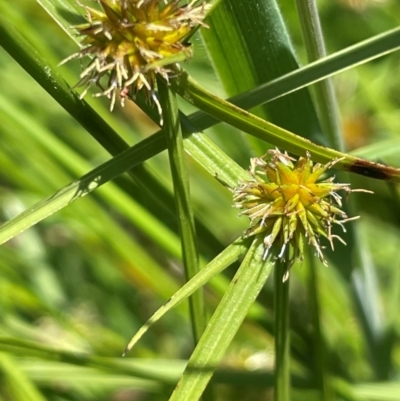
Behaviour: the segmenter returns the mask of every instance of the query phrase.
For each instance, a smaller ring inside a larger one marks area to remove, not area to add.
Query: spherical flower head
[[[88,56],[93,59],[81,74],[77,86],[88,86],[81,95],[82,99],[93,84],[100,87],[102,92],[96,96],[108,96],[111,100],[111,109],[113,109],[118,93],[123,106],[125,98],[128,94],[134,98],[137,92],[142,90],[148,100],[152,99],[161,113],[160,105],[155,94],[156,74],[161,74],[167,81],[169,71],[165,66],[190,58],[192,54],[191,45],[182,41],[198,24],[202,25],[208,6],[204,3],[199,4],[197,0],[180,6],[181,0],[93,0],[100,4],[101,8],[93,8],[80,4],[86,11],[88,22],[74,27],[82,38],[83,48],[78,52],[65,59],[61,64],[74,58],[82,58]],[[109,73],[107,87],[102,87],[101,78]]]
[[[316,249],[316,253],[322,262],[327,264],[321,249],[320,236],[327,238],[333,250],[333,239],[336,238],[345,243],[339,236],[332,234],[331,229],[333,224],[339,224],[345,232],[343,223],[357,218],[348,218],[345,212],[341,209],[341,198],[336,191],[342,190],[350,192],[349,184],[334,183],[334,177],[326,179],[321,179],[322,175],[341,159],[336,159],[324,165],[318,163],[314,164],[309,153],[304,157],[300,157],[297,161],[276,149],[270,151],[262,158],[252,159],[250,171],[253,177],[252,181],[242,183],[234,189],[234,206],[242,210],[240,214],[250,217],[250,228],[245,232],[245,236],[260,235],[264,237],[265,252],[264,259],[272,252],[277,258],[289,258],[289,267],[295,260],[302,260],[304,244],[307,243]]]

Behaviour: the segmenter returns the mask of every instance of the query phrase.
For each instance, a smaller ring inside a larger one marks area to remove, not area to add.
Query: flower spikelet
[[[81,50],[64,60],[61,64],[75,58],[81,59],[88,56],[92,59],[86,68],[81,73],[80,80],[76,86],[87,86],[80,98],[83,98],[91,86],[96,85],[101,88],[101,92],[95,96],[106,96],[111,99],[111,111],[114,107],[118,94],[122,105],[128,95],[134,98],[137,92],[142,90],[148,100],[154,101],[161,115],[161,109],[155,93],[156,73],[168,80],[169,71],[166,66],[181,61],[186,60],[192,56],[192,50],[189,43],[184,43],[185,38],[197,25],[204,25],[203,20],[209,6],[204,3],[200,3],[196,0],[180,6],[181,0],[93,0],[102,7],[94,8],[77,3],[85,9],[87,22],[74,27],[82,38],[81,42],[82,46]],[[109,73],[109,77],[105,86],[100,80]]]
[[[321,176],[341,159],[336,159],[324,165],[318,163],[314,164],[309,153],[304,157],[300,157],[297,161],[287,154],[276,149],[270,151],[262,158],[252,159],[250,171],[253,177],[252,181],[245,182],[234,188],[234,206],[242,210],[240,214],[250,217],[250,227],[245,233],[246,237],[259,234],[263,236],[265,248],[264,259],[272,252],[278,258],[289,257],[289,267],[295,260],[302,260],[304,243],[311,245],[322,262],[326,264],[320,243],[320,236],[327,238],[333,250],[333,238],[345,242],[338,236],[331,233],[332,224],[339,224],[345,232],[343,223],[357,218],[348,218],[345,212],[341,209],[341,196],[336,192],[342,190],[350,192],[349,184],[333,183],[334,177],[321,180]]]

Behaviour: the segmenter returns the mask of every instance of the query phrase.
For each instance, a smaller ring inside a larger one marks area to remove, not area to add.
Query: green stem
[[[275,401],[290,401],[290,338],[289,315],[289,279],[285,277],[288,270],[288,262],[278,259],[275,265],[274,282],[274,302],[275,324]]]
[[[336,99],[331,79],[326,80],[316,83],[313,88],[317,99],[316,104],[320,121],[323,131],[328,138],[331,146],[343,152],[344,148],[341,132],[339,116]],[[309,63],[326,57],[325,43],[319,18],[317,6],[315,0],[296,0],[296,4],[302,28],[303,38],[307,52]]]
[[[190,357],[188,364],[169,401],[197,401],[213,375],[216,368],[220,363],[227,349],[240,327],[248,312],[264,285],[270,273],[273,264],[268,260],[263,260],[264,245],[260,237],[254,240],[229,286],[209,322],[199,343]]]
[[[313,62],[297,70],[290,72],[264,84],[228,99],[232,103],[247,110],[286,95],[292,92],[316,83],[323,80],[370,61],[396,51],[400,48],[400,28],[396,28],[363,41],[321,59]],[[200,119],[208,118],[205,114],[197,116]],[[211,126],[211,121],[204,120],[204,124]]]
[[[309,270],[308,284],[309,290],[312,322],[313,322],[312,342],[314,362],[313,368],[315,377],[320,394],[321,401],[333,400],[332,391],[327,367],[326,354],[326,348],[321,326],[321,311],[320,298],[318,292],[319,285],[318,281],[317,266],[316,259],[313,255],[309,247],[307,247],[307,251],[310,271]]]
[[[216,257],[203,268],[195,278],[186,283],[162,306],[151,316],[148,320],[135,334],[127,346],[123,355],[126,355],[152,326],[168,312],[182,301],[187,298],[204,285],[212,278],[229,266],[246,253],[250,245],[248,239],[244,240],[241,238],[235,241]]]
[[[382,345],[384,341],[384,327],[382,321],[382,313],[378,311],[378,293],[375,268],[368,250],[365,246],[361,246],[360,231],[356,225],[349,230],[349,238],[347,242],[351,250],[352,244],[354,251],[354,259],[350,261],[347,270],[353,272],[351,276],[354,300],[360,311],[361,321],[375,367],[376,376],[386,380],[389,363],[386,359],[382,364],[377,361],[382,361]],[[315,87],[316,102],[319,106],[319,114],[321,122],[330,141],[330,146],[342,152],[346,151],[341,137],[340,120],[336,100],[330,80],[317,83]],[[326,53],[315,0],[296,0],[302,25],[304,39],[310,62],[326,57]],[[347,204],[349,215],[355,215],[358,208],[356,201],[353,197]],[[351,177],[346,173],[342,172],[340,176],[343,182],[351,182]],[[327,367],[320,366],[316,369],[320,371]]]
[[[184,71],[181,76],[171,80],[171,84],[179,94],[189,102],[204,110],[185,119],[191,127],[197,127],[196,132],[200,132],[214,124],[219,119],[255,136],[298,155],[304,155],[306,149],[310,151],[315,161],[325,163],[337,157],[345,159],[336,164],[336,168],[345,170],[375,178],[400,183],[400,170],[373,163],[326,148],[319,146],[265,121],[256,118],[242,109],[214,96],[195,83]],[[0,43],[27,72],[34,77],[45,90],[58,101],[60,105],[82,124],[104,147],[114,154],[127,147],[115,133],[108,132],[111,128],[103,126],[103,122],[84,101],[79,100],[69,88],[56,69],[47,64],[38,53],[7,20],[0,16]],[[341,60],[339,64],[345,69],[350,68],[353,62],[362,63],[399,48],[400,28],[378,36],[293,72],[232,99],[240,105],[246,103],[246,108],[268,101],[299,88],[295,85],[301,77],[303,87],[335,73],[336,61]],[[142,141],[142,145],[152,147],[150,155],[155,155],[165,149],[165,141],[160,131],[148,140]],[[284,81],[286,86],[274,85],[278,82]],[[316,75],[316,71],[320,73],[317,80],[312,80]]]
[[[199,272],[199,263],[193,212],[190,199],[190,195],[189,182],[184,149],[182,132],[180,124],[179,113],[176,96],[169,88],[163,79],[158,79],[157,81],[163,117],[165,124],[163,128],[166,140],[169,155],[171,172],[174,186],[175,199],[178,218],[179,229],[182,242],[182,254],[186,277],[187,282]],[[192,327],[195,342],[197,344],[204,330],[205,324],[203,291],[201,289],[194,294],[189,299]]]
[[[326,163],[336,158],[339,159],[335,165],[336,169],[348,171],[359,174],[378,179],[382,179],[393,182],[400,182],[400,169],[390,167],[360,159],[342,152],[316,144],[304,138],[294,134],[284,129],[258,117],[214,95],[203,88],[196,82],[184,71],[176,67],[177,77],[171,80],[171,86],[182,98],[209,114],[213,117],[229,124],[253,136],[263,140],[298,156],[304,156],[308,150],[313,160],[322,163]]]
[[[326,355],[325,343],[321,326],[320,311],[320,299],[318,293],[318,277],[316,269],[316,261],[308,247],[308,251],[310,271],[308,284],[309,288],[311,312],[313,324],[313,339],[312,344],[313,348],[314,362],[313,370],[319,391],[321,401],[325,401],[332,400],[333,395],[330,383]],[[331,79],[329,79],[316,83],[313,88],[319,117],[322,128],[329,141],[328,143],[335,149],[344,151],[344,144],[342,138],[338,107]],[[308,56],[308,61],[312,62],[326,57],[326,49],[317,7],[315,0],[295,0],[302,29],[303,37]]]

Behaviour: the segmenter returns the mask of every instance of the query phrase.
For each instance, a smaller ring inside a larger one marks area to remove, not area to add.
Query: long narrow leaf
[[[235,106],[212,95],[196,84],[186,73],[182,72],[179,77],[171,81],[175,89],[188,101],[194,104],[221,121],[225,121],[250,134],[299,155],[303,155],[306,150],[310,151],[316,161],[327,162],[335,158],[345,158],[336,164],[336,168],[346,170],[374,178],[400,182],[400,170],[394,169],[353,157],[312,143],[283,129],[256,117]],[[38,55],[33,56],[30,49],[26,50],[27,43],[9,23],[0,18],[0,44],[4,45],[16,59],[23,58],[23,64],[29,65],[32,72],[42,77],[44,88],[51,93],[56,91],[55,98],[66,99],[66,105],[72,114],[86,121],[87,115],[81,101],[69,91],[62,79],[47,65],[37,64]],[[198,115],[192,122],[199,130],[206,128],[203,124],[199,124]],[[105,141],[110,141],[115,134],[105,136]],[[153,137],[154,141],[164,141],[158,136]],[[165,148],[165,141],[162,147],[157,153]],[[122,140],[117,136],[116,141]],[[99,117],[92,117],[97,121]],[[78,108],[76,103],[81,104]]]
[[[190,197],[189,179],[183,143],[183,137],[179,117],[179,113],[176,96],[169,88],[164,80],[159,79],[158,84],[160,101],[164,121],[164,125],[163,129],[166,139],[169,156],[170,167],[173,181],[176,206],[178,218],[179,231],[181,236],[183,262],[187,281],[191,280],[199,272],[199,260],[192,204]],[[194,342],[198,342],[205,327],[205,316],[204,295],[201,289],[189,298],[190,312]]]
[[[181,71],[177,78],[171,80],[172,87],[188,102],[200,108],[219,120],[224,121],[241,130],[249,134],[264,140],[299,156],[304,155],[308,150],[314,160],[319,162],[326,163],[335,158],[339,159],[335,168],[367,176],[373,178],[396,182],[400,182],[400,169],[389,167],[357,158],[335,150],[318,145],[312,142],[264,120],[234,105],[215,96],[201,87],[185,72]]]
[[[0,353],[0,368],[2,379],[1,392],[0,394],[5,396],[7,399],[15,401],[45,401],[44,397],[32,382],[20,369],[17,362],[12,357],[7,355],[4,353]]]
[[[169,401],[198,400],[222,358],[226,350],[244,319],[250,307],[267,280],[273,265],[269,260],[263,262],[262,257],[264,249],[263,243],[255,239],[219,305],[213,315],[200,341],[191,356],[188,364],[183,375]]]
[[[219,255],[205,267],[193,278],[181,287],[168,301],[168,302],[155,312],[151,317],[140,329],[133,337],[124,351],[124,355],[132,349],[132,348],[148,330],[156,322],[164,315],[178,304],[204,285],[213,277],[229,266],[243,255],[247,251],[249,244],[249,240],[245,241],[240,238],[229,246]]]
[[[160,150],[160,145],[165,147],[164,139],[161,135],[158,142],[152,141],[154,146],[148,147],[146,141],[142,142],[142,146],[135,146],[134,150],[129,149],[105,163],[96,168],[82,177],[63,188],[48,198],[44,199],[34,206],[0,227],[0,244],[4,243],[18,234],[79,198],[81,198],[100,186],[121,174],[131,167],[144,161],[149,157],[148,151],[152,152]]]

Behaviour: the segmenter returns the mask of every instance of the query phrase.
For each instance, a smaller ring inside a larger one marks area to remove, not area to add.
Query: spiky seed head
[[[332,234],[332,225],[337,224],[345,231],[343,223],[359,217],[349,218],[341,208],[341,197],[337,192],[341,190],[351,193],[350,184],[334,183],[334,177],[321,180],[321,176],[341,159],[334,160],[324,165],[313,162],[309,153],[304,157],[300,157],[297,161],[287,154],[275,149],[267,152],[264,157],[251,159],[250,171],[254,180],[241,183],[234,190],[234,206],[241,210],[240,214],[250,217],[250,228],[245,232],[244,236],[263,235],[265,248],[264,259],[272,253],[278,258],[289,257],[289,267],[297,260],[302,260],[305,243],[311,245],[322,262],[326,264],[320,243],[320,236],[327,238],[332,248],[334,239],[344,242],[339,236]]]
[[[169,71],[167,66],[176,62],[186,60],[192,56],[192,50],[190,45],[182,40],[198,25],[204,25],[203,20],[209,6],[196,0],[180,6],[181,0],[93,0],[100,4],[101,8],[94,8],[78,3],[85,9],[87,22],[74,27],[82,38],[82,49],[61,62],[61,64],[72,59],[88,57],[92,59],[88,65],[81,73],[80,80],[76,86],[87,86],[80,97],[83,98],[91,86],[95,85],[101,87],[101,92],[96,96],[107,96],[111,101],[111,111],[114,107],[118,94],[122,105],[129,94],[133,99],[138,91],[143,91],[147,99],[155,102],[161,115],[161,109],[155,93],[156,79],[156,73],[168,80]],[[109,73],[108,81],[104,84],[101,79]]]

